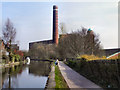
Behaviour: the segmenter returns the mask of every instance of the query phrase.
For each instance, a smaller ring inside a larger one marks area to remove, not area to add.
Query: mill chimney
[[[54,44],[58,44],[58,8],[55,4],[53,7],[53,42]]]

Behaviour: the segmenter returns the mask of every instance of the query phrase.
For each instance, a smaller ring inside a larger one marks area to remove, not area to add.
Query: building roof
[[[43,41],[31,42],[29,44],[29,49],[31,49],[33,45],[33,44],[37,43],[46,44],[53,44],[53,40],[43,40]]]

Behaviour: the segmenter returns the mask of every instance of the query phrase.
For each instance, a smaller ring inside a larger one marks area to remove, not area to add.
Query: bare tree
[[[29,56],[34,59],[45,59],[52,58],[56,58],[57,56],[58,55],[56,50],[58,50],[56,48],[57,46],[53,44],[46,44],[38,43],[34,43],[32,47],[29,51]]]
[[[67,33],[65,25],[65,23],[60,23],[59,26],[61,34],[66,34]]]
[[[60,57],[66,58],[71,57],[75,57],[79,55],[86,54],[90,54],[99,55],[99,50],[100,52],[101,47],[98,35],[97,36],[94,32],[93,34],[89,34],[87,29],[82,27],[82,30],[80,30],[73,32],[69,34],[65,34],[67,35],[62,38],[60,38],[60,42],[58,46],[58,50],[59,50]]]
[[[2,38],[5,44],[6,44],[7,50],[9,53],[9,58],[11,62],[11,52],[12,54],[11,49],[11,45],[12,43],[15,39],[16,33],[16,29],[14,27],[12,22],[11,22],[9,18],[8,18],[6,22],[4,28],[3,26],[2,34],[3,32],[3,37]]]

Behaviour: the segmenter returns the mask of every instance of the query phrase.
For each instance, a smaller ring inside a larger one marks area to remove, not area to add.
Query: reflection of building
[[[56,44],[57,46],[58,42],[58,8],[55,4],[53,7],[53,39],[51,40],[47,40],[43,41],[33,42],[29,43],[29,49],[31,49],[33,45],[33,44],[37,43],[38,45],[39,43],[42,44],[40,43],[45,44]]]

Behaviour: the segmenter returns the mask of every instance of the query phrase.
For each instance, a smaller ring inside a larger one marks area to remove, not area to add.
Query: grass
[[[55,66],[55,80],[56,84],[55,88],[65,88],[63,89],[68,88],[69,88],[67,85],[67,84],[64,79],[60,71],[58,66]]]

